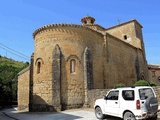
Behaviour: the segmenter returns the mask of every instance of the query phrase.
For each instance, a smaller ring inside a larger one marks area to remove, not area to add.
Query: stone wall
[[[43,27],[39,29],[38,28],[39,32],[35,30],[34,39],[35,37],[34,60],[35,62],[33,63],[34,67],[33,86],[33,105],[37,103],[37,96],[47,104],[58,105],[61,103],[63,109],[67,109],[75,107],[82,107],[84,103],[85,95],[85,85],[84,74],[89,75],[83,72],[89,72],[90,76],[85,77],[93,80],[87,83],[91,84],[88,87],[92,86],[92,88],[103,88],[103,67],[99,67],[103,65],[103,43],[104,43],[103,39],[103,35],[88,28],[84,27],[80,25],[72,25],[62,24],[64,25],[59,24],[55,25],[52,25]],[[87,48],[90,52],[90,54],[87,53],[88,59],[85,61],[84,58],[85,51]],[[75,61],[74,67],[75,71],[71,73],[71,61]],[[53,53],[61,53],[59,58],[55,60],[54,57],[58,55]],[[85,66],[84,65],[84,61],[88,64],[86,65],[89,70],[84,70]],[[47,81],[50,81],[49,87],[47,90]],[[58,60],[61,63],[55,65]],[[52,88],[52,93],[50,93],[50,88]],[[60,68],[56,68],[59,64]],[[60,77],[58,79],[59,74],[56,73],[60,73]],[[40,91],[41,88],[45,90]],[[58,49],[60,51],[54,51]],[[59,70],[59,72],[56,71]]]
[[[107,94],[110,89],[94,89],[86,91],[88,92],[88,106],[86,107],[94,108],[94,104],[97,99],[101,99],[102,98]],[[157,87],[153,87],[154,90],[156,94],[157,99],[159,103],[160,106],[160,86],[155,86]]]
[[[151,81],[157,84],[158,85],[160,85],[160,65],[150,64],[148,65],[149,75],[149,81]]]
[[[29,106],[29,74],[30,70],[28,69],[31,67],[27,67],[27,68],[21,71],[18,75],[19,75],[18,78],[18,110],[27,110],[27,112],[29,108],[28,104]]]
[[[30,111],[37,111],[41,112],[50,111],[61,111],[61,107],[60,103],[57,103],[56,105],[55,101],[60,100],[60,96],[57,96],[57,99],[54,99],[53,100],[51,99],[56,97],[53,97],[57,94],[52,92],[55,91],[53,87],[52,86],[52,81],[46,80],[43,81],[35,82],[33,85],[33,91],[32,100],[30,106],[31,104],[31,108]],[[54,102],[55,104],[53,104]]]
[[[106,88],[113,88],[115,84],[121,83],[125,83],[127,85],[125,86],[130,86],[134,84],[137,81],[135,80],[140,80],[143,75],[146,80],[147,80],[148,77],[147,66],[145,58],[143,55],[143,53],[144,51],[128,44],[108,34],[107,36],[106,34],[106,61],[104,64],[106,69],[105,73],[106,77],[106,81],[105,84]]]
[[[109,29],[106,29],[107,32],[116,37],[127,43],[132,45],[138,48],[142,48],[143,49],[141,45],[142,40],[143,42],[142,33],[142,29],[141,31],[142,26],[135,20],[131,20],[131,21],[126,22],[116,26],[108,28]]]
[[[93,108],[94,106],[94,102],[95,104],[96,99],[100,99],[104,97],[110,89],[94,89],[86,91],[88,92],[88,107]]]
[[[155,86],[157,87],[153,87],[154,90],[156,94],[156,96],[160,107],[160,86]]]

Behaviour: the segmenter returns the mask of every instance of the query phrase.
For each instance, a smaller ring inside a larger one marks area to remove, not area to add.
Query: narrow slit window
[[[37,74],[41,73],[40,72],[41,64],[42,63],[38,62],[37,67]]]
[[[124,40],[127,40],[127,35],[124,35]]]
[[[70,62],[70,72],[73,73],[75,72],[75,68],[76,62],[73,58]]]
[[[155,71],[152,71],[152,77],[155,77],[156,76]]]

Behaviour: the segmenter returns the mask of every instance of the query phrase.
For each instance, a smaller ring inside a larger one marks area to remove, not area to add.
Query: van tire
[[[103,119],[105,117],[103,113],[102,112],[101,108],[100,107],[96,107],[95,110],[95,114],[98,120],[99,119]]]
[[[125,112],[123,118],[123,120],[127,120],[127,119],[131,118],[131,120],[136,120],[134,117],[133,113],[129,112]]]
[[[152,113],[156,113],[158,109],[158,102],[156,98],[154,97],[148,97],[146,101],[145,105],[148,111],[148,112]]]

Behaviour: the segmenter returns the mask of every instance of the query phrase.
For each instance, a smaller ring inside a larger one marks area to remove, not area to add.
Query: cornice
[[[92,32],[94,32],[100,35],[103,35],[97,31],[92,29],[85,26],[74,24],[48,24],[50,25],[46,25],[41,27],[34,31],[33,36],[34,39],[36,35],[40,33],[50,31],[54,31],[65,32],[70,34],[74,34],[74,31],[72,30],[66,29],[66,27],[70,27],[79,28],[91,31]]]
[[[148,69],[160,69],[160,64],[148,64]]]

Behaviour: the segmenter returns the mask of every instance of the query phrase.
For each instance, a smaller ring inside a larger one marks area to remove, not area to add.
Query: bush
[[[152,80],[149,84],[151,85],[149,86],[156,86],[158,85],[154,82]]]
[[[149,82],[145,80],[141,80],[137,81],[134,85],[135,86],[156,86],[158,85],[154,82],[153,81]]]
[[[126,85],[122,83],[118,83],[120,84],[115,84],[114,88],[125,87]]]
[[[141,80],[137,81],[134,85],[135,86],[150,86],[149,82],[148,82],[145,80]]]

